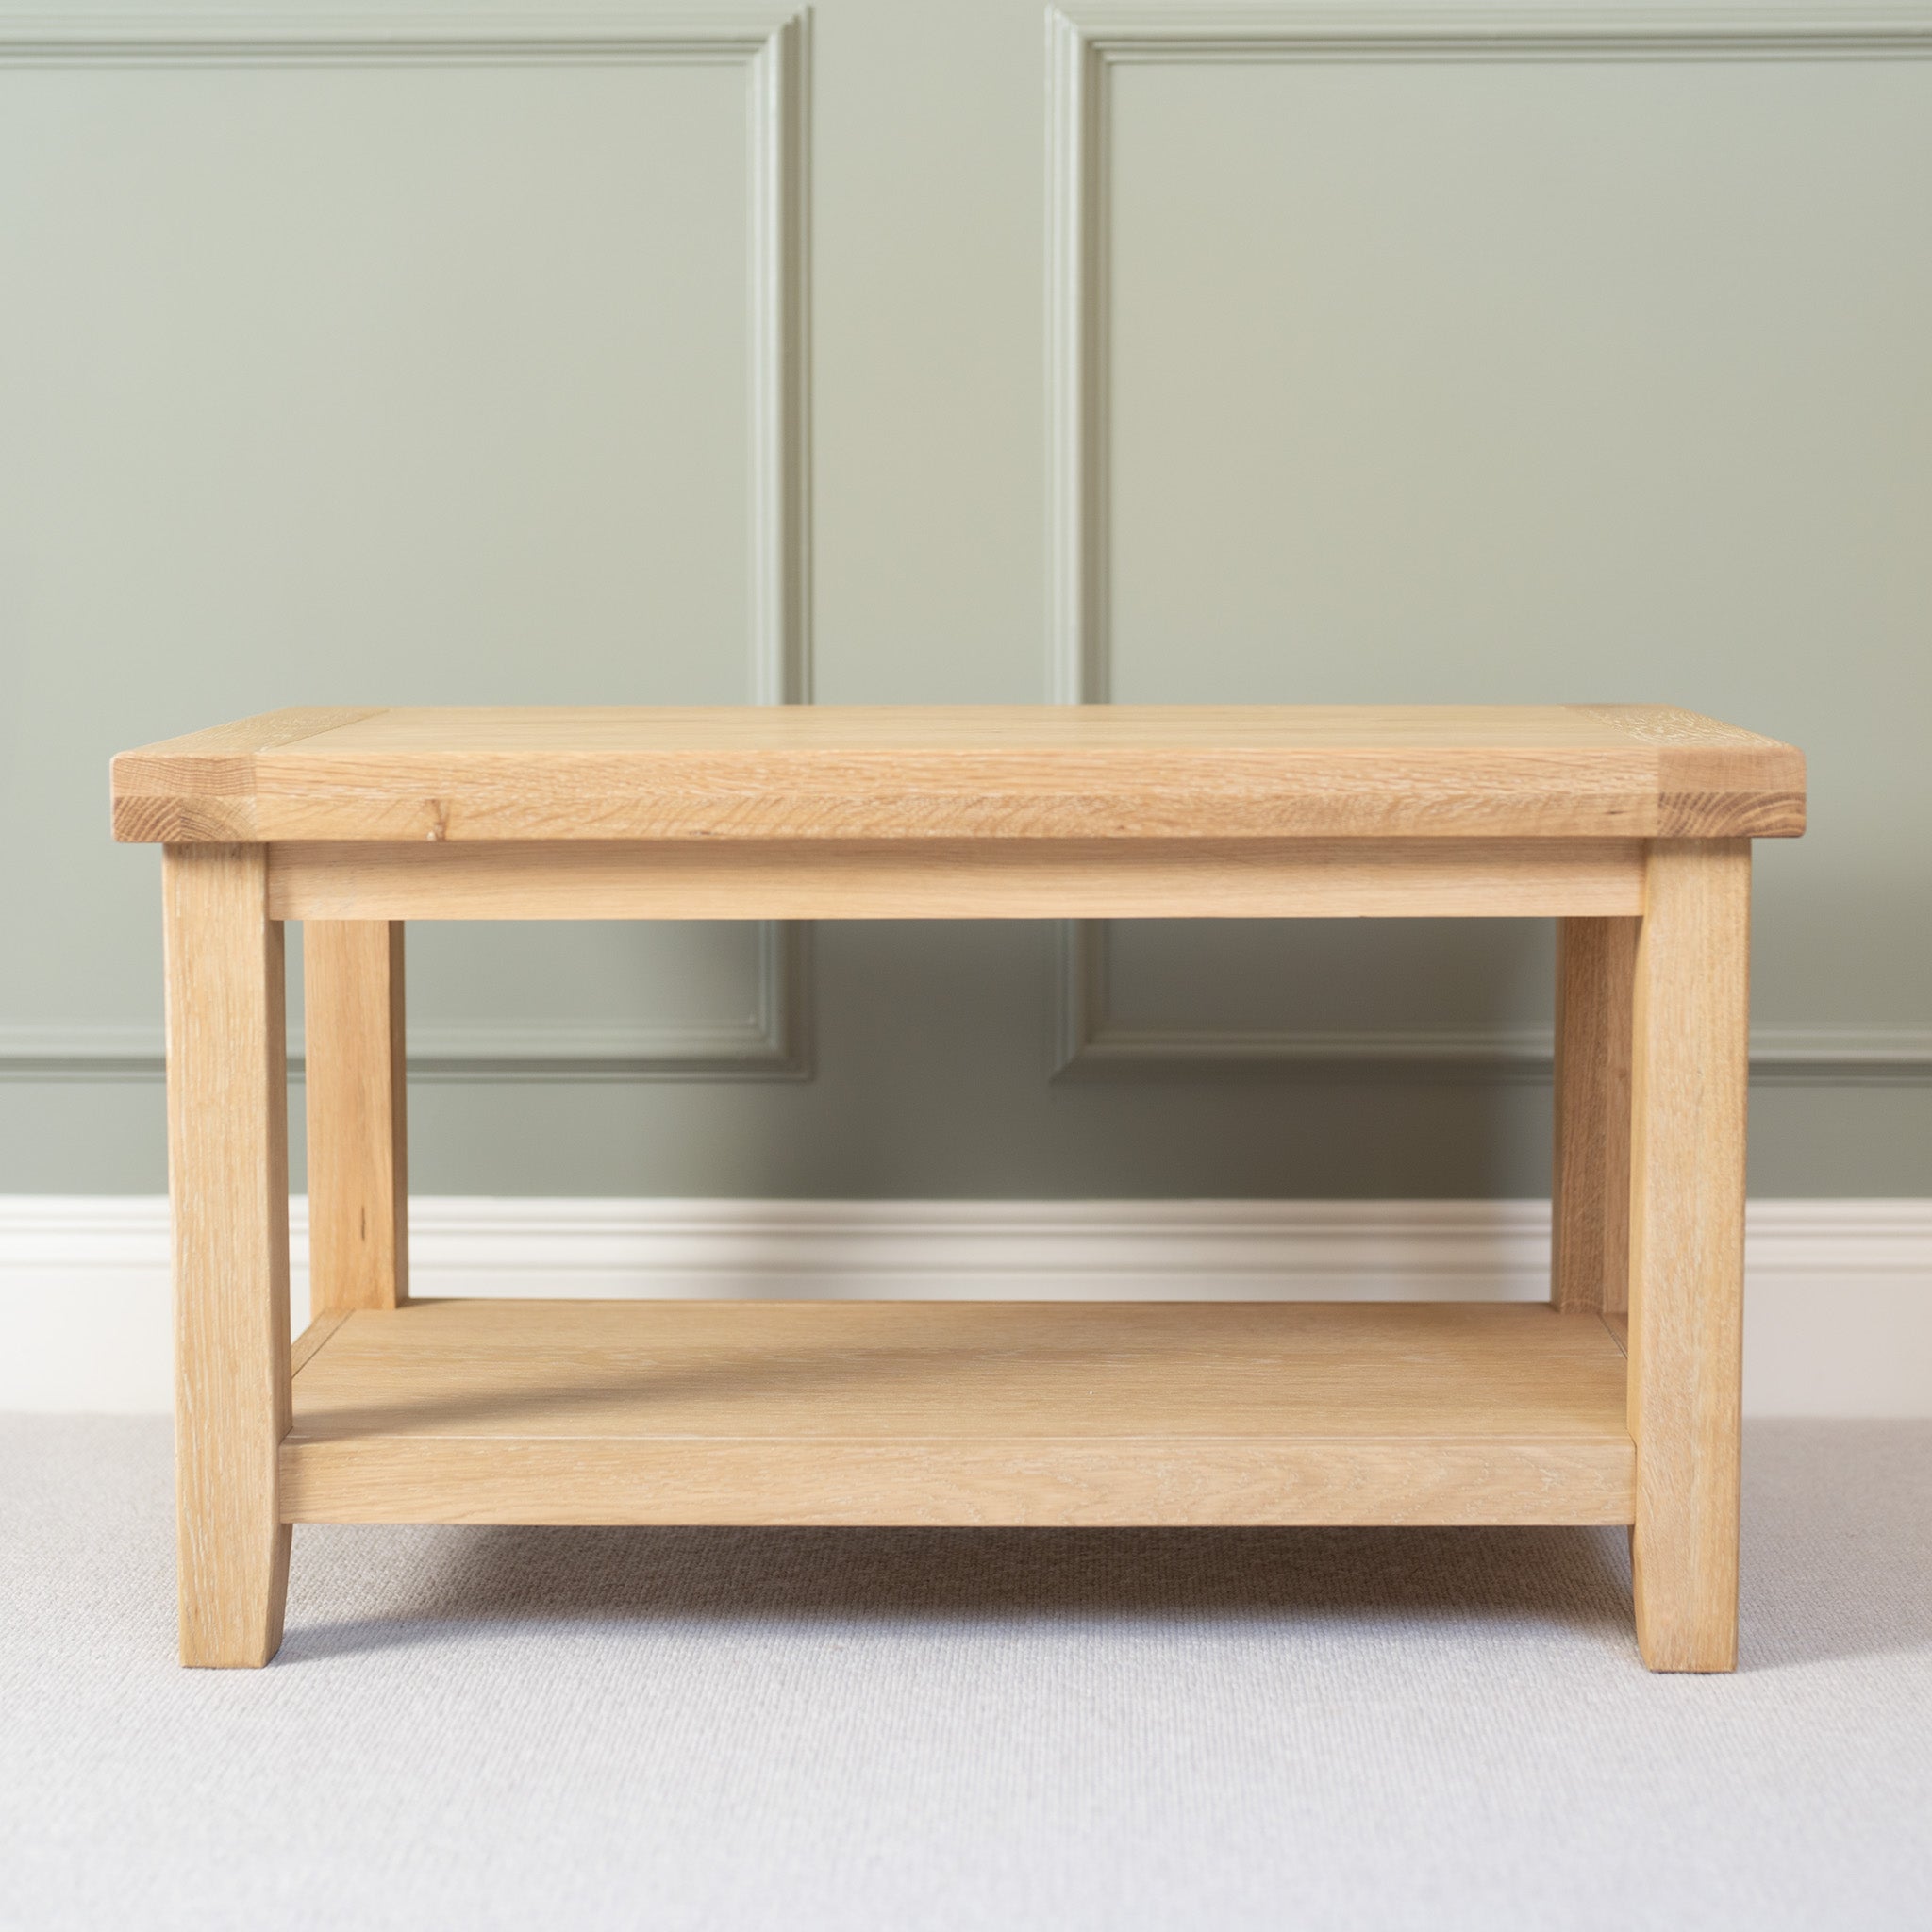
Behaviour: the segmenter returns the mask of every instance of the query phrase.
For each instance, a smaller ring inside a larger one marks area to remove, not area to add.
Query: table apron
[[[1646,841],[1617,839],[1341,838],[1283,840],[764,840],[352,842],[279,842],[268,846],[268,911],[273,919],[358,920],[1449,917],[1618,917],[1643,911]]]

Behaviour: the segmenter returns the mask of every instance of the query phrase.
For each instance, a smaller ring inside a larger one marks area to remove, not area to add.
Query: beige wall
[[[1708,709],[1807,747],[1816,831],[1760,853],[1755,1186],[1784,1195],[1932,1193],[1932,9],[1883,34],[1811,37],[1769,10],[1687,41],[1539,8],[1500,43],[1443,11],[1391,44],[1375,10],[1199,9],[1050,19],[1032,0],[825,0],[809,17],[625,13],[588,40],[570,15],[448,10],[416,43],[347,43],[315,15],[255,8],[240,43],[193,45],[168,11],[92,41],[0,26],[0,784],[8,825],[0,987],[0,1192],[139,1191],[162,1185],[155,855],[107,842],[104,761],[117,747],[283,703],[1003,700],[1658,699]],[[1544,1182],[1549,936],[1538,926],[1288,926],[440,929],[412,934],[416,1180],[438,1192],[1437,1195],[1536,1192]]]

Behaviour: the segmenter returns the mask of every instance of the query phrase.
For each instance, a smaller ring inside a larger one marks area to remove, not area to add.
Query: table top
[[[1795,747],[1669,706],[1451,706],[493,708],[298,708],[276,711],[120,754],[112,766],[115,838],[134,842],[713,839],[1486,837],[1791,837],[1805,829],[1805,759]]]

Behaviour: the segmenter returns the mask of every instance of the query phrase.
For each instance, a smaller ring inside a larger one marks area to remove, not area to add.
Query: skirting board
[[[1538,1299],[1546,1294],[1548,1208],[1546,1202],[1289,1201],[874,1202],[510,1199],[434,1196],[411,1202],[411,1279],[418,1295],[1159,1299]],[[1754,1201],[1749,1215],[1745,1408],[1756,1415],[1829,1417],[1932,1416],[1932,1199]],[[0,1197],[0,1410],[157,1412],[170,1404],[167,1202],[159,1197]],[[306,1203],[291,1213],[296,1329],[306,1322]]]

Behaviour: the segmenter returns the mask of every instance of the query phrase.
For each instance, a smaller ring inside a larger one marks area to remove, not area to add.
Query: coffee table
[[[801,1524],[1630,1524],[1638,1643],[1653,1669],[1722,1671],[1735,1664],[1750,841],[1803,831],[1804,760],[1792,747],[1668,706],[361,708],[280,710],[122,754],[112,766],[116,838],[162,844],[174,1218],[181,1657],[190,1665],[262,1665],[278,1648],[294,1522]],[[1415,916],[1557,918],[1559,929],[1552,1292],[1548,1305],[411,1301],[407,1277],[403,941],[405,920]],[[312,1324],[290,1343],[282,928],[304,921]]]

